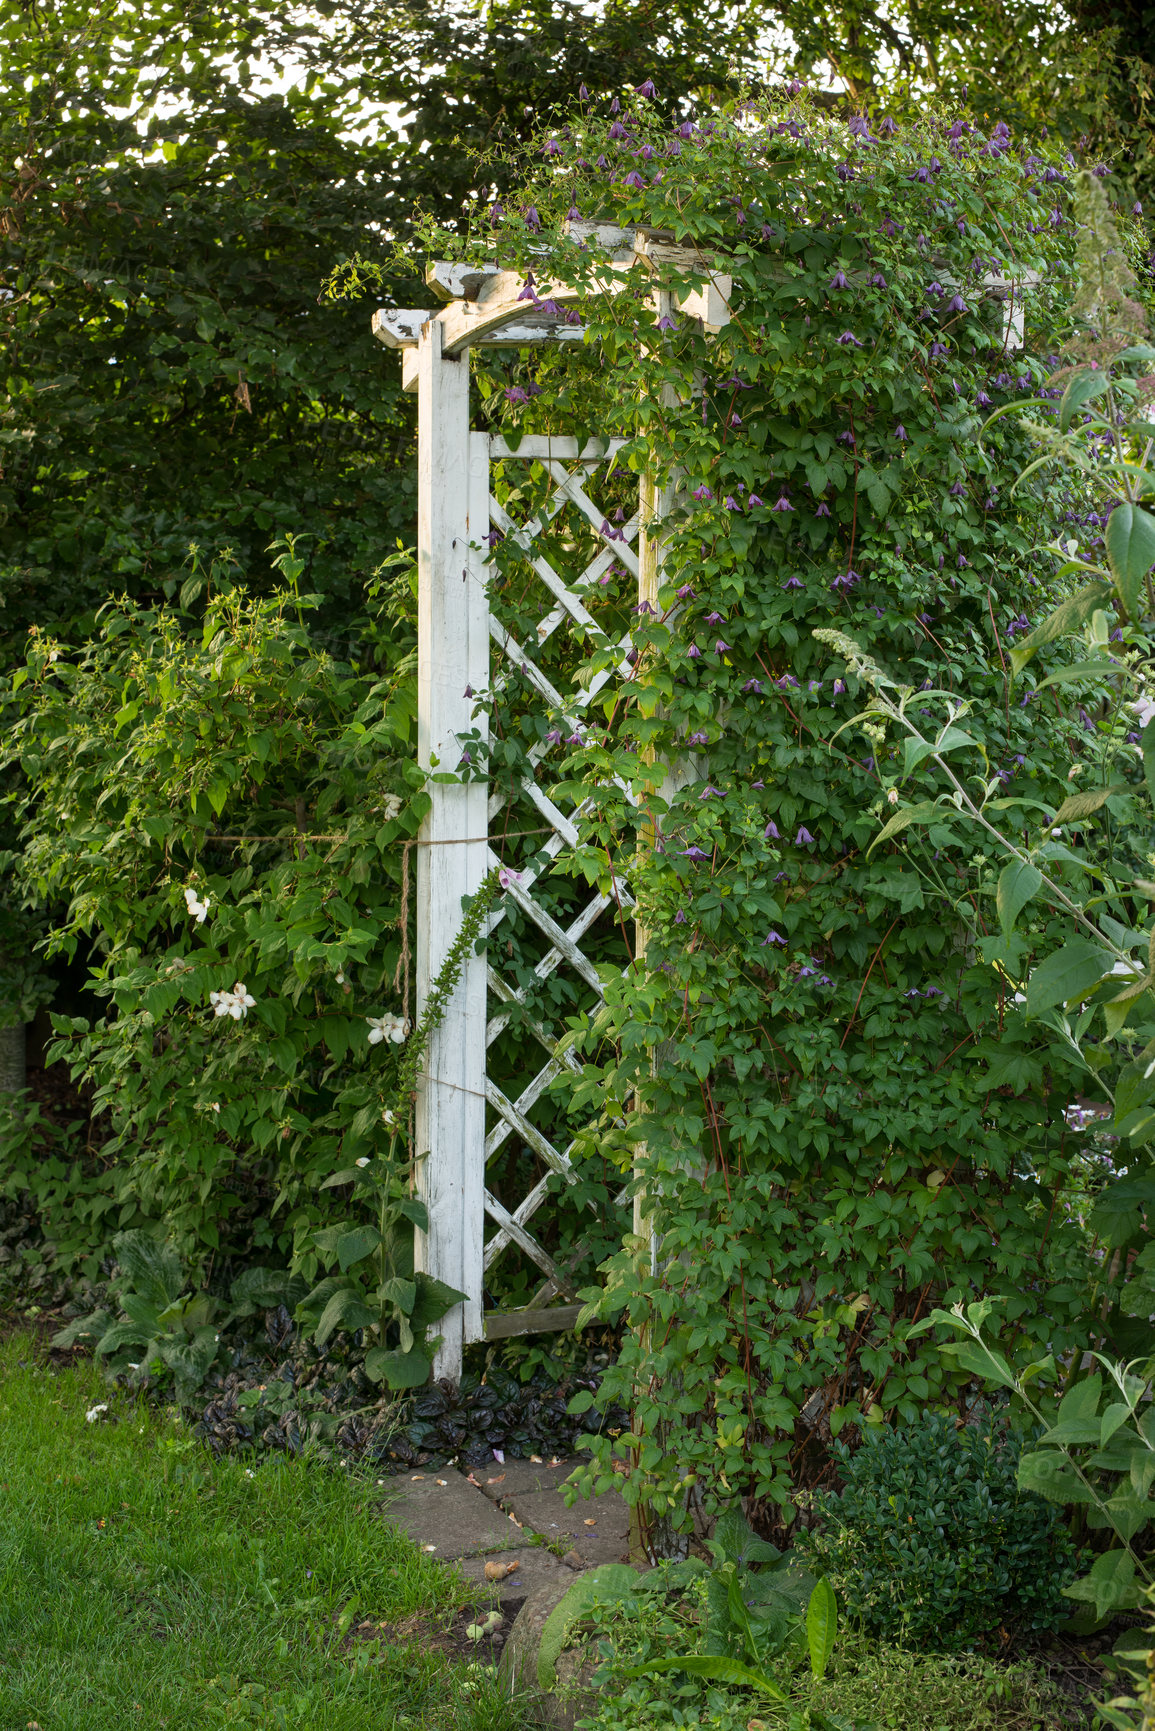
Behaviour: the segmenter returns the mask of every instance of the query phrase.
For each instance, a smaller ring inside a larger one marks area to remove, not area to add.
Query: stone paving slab
[[[503,1464],[494,1462],[486,1466],[471,1469],[470,1478],[491,1500],[503,1503],[510,1497],[538,1491],[554,1489],[567,1479],[581,1462],[573,1458],[566,1460],[545,1460],[538,1462],[521,1459],[509,1459]]]
[[[620,1495],[611,1491],[592,1499],[582,1499],[568,1509],[562,1492],[555,1488],[514,1495],[502,1504],[525,1528],[541,1535],[550,1546],[577,1551],[586,1566],[622,1560],[629,1546],[629,1510]]]
[[[516,1551],[499,1553],[503,1562],[517,1560],[518,1569],[498,1582],[485,1581],[484,1566],[491,1557],[479,1556],[460,1560],[453,1565],[485,1595],[485,1602],[500,1605],[513,1601],[519,1602],[548,1581],[561,1580],[572,1583],[575,1573],[542,1545],[526,1545]]]
[[[385,1520],[400,1528],[425,1551],[443,1561],[450,1562],[523,1546],[525,1542],[520,1526],[454,1468],[440,1468],[424,1474],[399,1477],[393,1484],[394,1496],[383,1511]]]

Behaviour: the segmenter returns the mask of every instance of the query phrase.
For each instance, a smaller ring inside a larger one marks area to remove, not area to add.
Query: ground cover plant
[[[922,1653],[842,1629],[818,1666],[814,1665],[804,1626],[796,1619],[774,1642],[773,1682],[783,1685],[783,1700],[751,1681],[723,1680],[720,1643],[711,1640],[710,1576],[704,1570],[688,1577],[686,1563],[665,1563],[629,1584],[620,1566],[593,1572],[608,1577],[599,1588],[595,1580],[563,1634],[565,1686],[581,1731],[691,1731],[839,1731],[868,1726],[884,1731],[1027,1731],[1087,1725],[1085,1698],[1064,1697],[1035,1662],[1000,1663],[980,1654]]]
[[[90,1364],[58,1370],[29,1336],[15,1335],[0,1344],[0,1478],[4,1507],[0,1538],[0,1716],[7,1725],[35,1723],[60,1731],[148,1726],[197,1731],[209,1725],[331,1731],[388,1726],[424,1731],[517,1731],[529,1721],[482,1667],[452,1668],[429,1639],[429,1629],[451,1620],[463,1598],[452,1577],[382,1522],[376,1481],[286,1461],[249,1466],[237,1459],[213,1460],[177,1417],[107,1388]],[[373,1629],[426,1617],[427,1635],[417,1644],[368,1638]]]

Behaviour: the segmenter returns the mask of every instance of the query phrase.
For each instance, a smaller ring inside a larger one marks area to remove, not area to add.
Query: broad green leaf
[[[1081,662],[1057,670],[1039,683],[1034,689],[1039,692],[1049,687],[1080,681],[1087,681],[1110,676],[1118,678],[1122,670],[1118,663],[1100,658]]]
[[[373,1252],[380,1244],[380,1232],[376,1226],[366,1223],[342,1232],[336,1242],[335,1248],[340,1268],[343,1273]]]
[[[816,1582],[810,1597],[806,1615],[806,1628],[812,1676],[822,1678],[835,1643],[837,1631],[837,1607],[833,1589],[824,1577]]]
[[[1119,596],[1129,617],[1136,623],[1144,616],[1146,599],[1144,579],[1155,563],[1155,518],[1141,507],[1127,503],[1120,503],[1110,512],[1105,531],[1105,541],[1108,560]]]
[[[408,1351],[392,1350],[377,1347],[366,1354],[364,1365],[366,1375],[374,1382],[384,1382],[389,1388],[402,1389],[419,1387],[427,1382],[432,1366],[431,1357],[418,1346]]]
[[[1126,784],[1115,784],[1107,788],[1078,793],[1065,800],[1055,815],[1054,822],[1055,827],[1085,819],[1101,808],[1112,795],[1126,793],[1130,791]]]
[[[570,1627],[579,1619],[594,1598],[630,1600],[639,1581],[638,1572],[629,1565],[618,1563],[598,1565],[582,1574],[546,1618],[538,1645],[537,1666],[537,1679],[540,1689],[549,1690],[556,1683],[556,1662],[564,1647]]]
[[[416,1301],[417,1291],[416,1282],[402,1277],[393,1277],[385,1282],[379,1291],[385,1302],[394,1305],[407,1318],[412,1315]]]
[[[1094,1605],[1096,1617],[1102,1618],[1114,1611],[1131,1608],[1139,1603],[1140,1589],[1135,1580],[1135,1563],[1131,1555],[1123,1550],[1113,1550],[1097,1558],[1089,1574],[1062,1590],[1067,1597]]]
[[[1140,744],[1145,780],[1149,795],[1155,801],[1155,716],[1143,728],[1140,737]]]
[[[960,1342],[944,1343],[940,1350],[950,1354],[966,1369],[976,1376],[1006,1387],[1014,1387],[1014,1377],[1005,1359],[977,1341],[965,1340]]]
[[[1110,376],[1106,369],[1093,370],[1077,372],[1067,386],[1060,403],[1060,432],[1067,433],[1072,416],[1088,402],[1105,392],[1110,382]]]
[[[1042,1015],[1045,1011],[1074,999],[1084,998],[1112,968],[1113,960],[1110,954],[1086,939],[1075,939],[1047,958],[1032,972],[1027,986],[1025,1012],[1028,1018]]]
[[[169,1246],[161,1244],[145,1230],[131,1229],[117,1234],[113,1240],[113,1249],[122,1273],[135,1291],[162,1308],[177,1299],[185,1282],[185,1276],[177,1253]]]
[[[893,815],[867,848],[867,856],[881,843],[899,833],[914,822],[927,822],[935,816],[941,814],[937,801],[923,801],[913,806],[904,808]]]
[[[1113,1179],[1105,1184],[1088,1217],[1088,1227],[1111,1247],[1122,1246],[1137,1233],[1142,1225],[1144,1211],[1150,1212],[1155,1206],[1155,1170]],[[1134,1115],[1134,1098],[1128,1100],[1125,1096],[1122,1123]],[[1143,1083],[1147,1099],[1153,1090],[1151,1083]],[[1126,1067],[1130,1070],[1139,1070],[1139,1065]],[[1121,1078],[1119,1093],[1124,1092]]]
[[[1059,1450],[1041,1449],[1021,1456],[1016,1477],[1019,1487],[1059,1504],[1083,1504],[1092,1502],[1091,1493],[1079,1478],[1072,1463]]]
[[[787,1701],[787,1695],[772,1679],[731,1658],[700,1654],[658,1659],[643,1665],[626,1668],[619,1674],[628,1678],[676,1672],[682,1672],[717,1682],[749,1687],[776,1700]]]
[[[1042,883],[1042,875],[1038,868],[1026,861],[1012,860],[1003,870],[999,878],[996,901],[998,914],[1004,933],[1009,934],[1019,913],[1037,892]]]
[[[1113,1435],[1130,1416],[1130,1408],[1126,1402],[1114,1402],[1106,1408],[1101,1418],[1100,1448],[1104,1448]]]
[[[1155,1514],[1155,1505],[1146,1495],[1139,1495],[1129,1486],[1110,1498],[1107,1503],[1114,1528],[1120,1537],[1128,1542],[1147,1526]]]
[[[359,1291],[351,1287],[340,1287],[328,1301],[316,1327],[314,1338],[318,1345],[323,1345],[339,1327],[351,1333],[378,1320],[376,1313],[364,1304]]]
[[[1103,581],[1095,581],[1062,603],[1023,640],[1012,649],[1010,657],[1015,675],[1021,672],[1039,648],[1079,628],[1089,620],[1096,609],[1104,606],[1111,596],[1112,585]]]
[[[467,1295],[422,1272],[415,1274],[417,1294],[411,1317],[414,1328],[421,1328],[439,1320],[457,1304],[465,1301]]]

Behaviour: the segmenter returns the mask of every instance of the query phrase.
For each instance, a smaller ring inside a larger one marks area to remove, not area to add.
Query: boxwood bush
[[[960,1425],[955,1418],[928,1413],[902,1428],[871,1427],[856,1451],[839,1441],[832,1449],[843,1485],[841,1493],[816,1492],[812,1503],[823,1522],[798,1541],[813,1568],[830,1578],[850,1619],[874,1636],[928,1649],[953,1652],[983,1644],[1002,1629],[1022,1633],[1052,1628],[1074,1610],[1061,1591],[1076,1574],[1076,1548],[1057,1508],[1017,1488],[1017,1464],[1024,1444],[989,1413],[976,1423]]]

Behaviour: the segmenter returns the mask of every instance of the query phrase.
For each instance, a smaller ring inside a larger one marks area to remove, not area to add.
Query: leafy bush
[[[970,1648],[1003,1627],[1026,1631],[1052,1628],[1072,1611],[1061,1595],[1076,1571],[1076,1551],[1057,1510],[1017,1486],[1021,1442],[992,1417],[961,1427],[951,1418],[929,1413],[910,1426],[868,1428],[857,1451],[840,1442],[833,1448],[843,1483],[841,1494],[815,1492],[813,1506],[825,1524],[799,1540],[799,1548],[833,1583],[851,1617],[873,1636],[948,1652]]]
[[[221,1331],[233,1320],[253,1315],[256,1310],[299,1301],[305,1294],[305,1282],[283,1271],[250,1266],[232,1282],[229,1311],[222,1313],[219,1300],[207,1291],[188,1292],[189,1274],[171,1245],[162,1244],[142,1229],[117,1233],[112,1245],[119,1271],[109,1287],[114,1308],[102,1308],[74,1320],[52,1338],[57,1348],[91,1340],[97,1357],[105,1359],[106,1375],[114,1381],[123,1375],[135,1383],[170,1379],[177,1402],[188,1404],[221,1352]]]
[[[277,560],[283,587],[258,601],[234,586],[228,564],[192,568],[179,609],[110,605],[94,638],[76,650],[38,633],[11,684],[7,762],[22,771],[20,884],[29,902],[48,913],[50,952],[93,945],[92,990],[109,1004],[99,1020],[54,1017],[58,1040],[52,1051],[92,1093],[94,1118],[105,1134],[98,1168],[71,1206],[65,1184],[47,1182],[29,1158],[19,1107],[8,1108],[0,1139],[0,1183],[29,1190],[52,1215],[51,1236],[83,1261],[119,1227],[155,1225],[185,1259],[291,1259],[310,1283],[338,1260],[315,1242],[316,1231],[339,1215],[324,1181],[390,1150],[391,1134],[382,1120],[400,1059],[397,1042],[381,1038],[370,1018],[402,1031],[393,976],[403,947],[397,927],[404,853],[425,809],[420,774],[409,755],[413,701],[403,653],[389,679],[333,661],[310,632],[311,598],[298,593],[301,562],[287,546]],[[408,1185],[402,1157],[390,1168]]]

